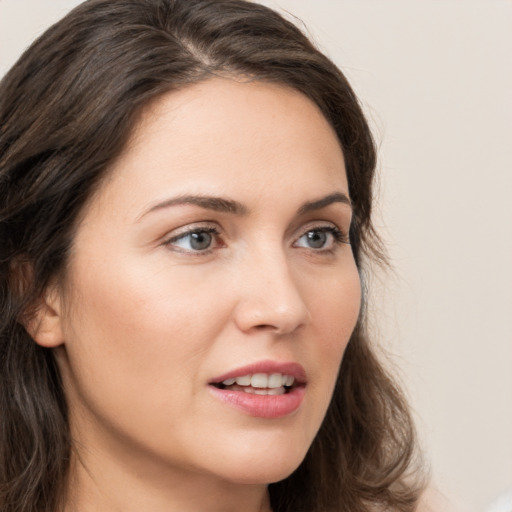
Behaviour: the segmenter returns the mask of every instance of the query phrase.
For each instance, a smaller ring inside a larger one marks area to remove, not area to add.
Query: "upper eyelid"
[[[216,243],[220,240],[222,240],[222,235],[221,230],[217,223],[214,223],[210,221],[201,221],[199,222],[185,225],[179,228],[173,229],[161,238],[161,245],[165,247],[171,247],[176,242],[196,232],[210,232]],[[216,248],[212,247],[204,250],[205,251],[195,251],[183,249],[183,252],[190,252],[190,254],[204,254]]]
[[[298,228],[294,230],[294,236],[301,236],[309,231],[317,229],[328,228],[332,227],[344,233],[347,232],[348,234],[348,230],[343,229],[337,222],[331,220],[324,219],[320,220],[315,220],[309,221]]]
[[[178,239],[182,236],[196,232],[205,231],[215,231],[220,234],[222,230],[217,222],[211,221],[200,221],[198,222],[190,223],[174,229],[167,233],[164,237],[166,240]]]
[[[182,233],[177,234],[169,238],[168,241],[171,241],[180,240],[188,236],[192,235],[196,233],[209,233],[213,234],[217,236],[219,235],[218,231],[214,228],[197,228],[199,229],[195,229],[187,230]]]
[[[218,231],[219,235],[224,233],[225,231],[216,221],[200,221],[194,223],[186,224],[180,227],[174,229],[166,235],[166,238],[172,239],[202,230],[207,231],[212,229]],[[320,229],[323,227],[332,227],[345,232],[336,222],[328,220],[317,220],[315,221],[310,221],[298,228],[293,229],[293,233],[292,236],[301,236],[310,230],[315,229]]]

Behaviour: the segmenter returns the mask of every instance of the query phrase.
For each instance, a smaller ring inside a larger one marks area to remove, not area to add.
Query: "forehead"
[[[266,195],[273,189],[285,188],[288,193],[310,191],[312,197],[320,196],[334,188],[347,190],[346,176],[342,151],[334,131],[317,106],[301,93],[282,85],[215,78],[160,97],[144,111],[125,149],[112,168],[104,192],[117,196],[128,187],[134,200],[137,195],[142,202],[158,199],[158,194],[199,193],[242,196],[236,199],[251,201]]]

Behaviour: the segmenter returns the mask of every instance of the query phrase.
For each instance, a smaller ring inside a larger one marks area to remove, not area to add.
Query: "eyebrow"
[[[138,220],[150,213],[156,211],[173,206],[188,205],[195,205],[205,209],[220,212],[241,215],[246,215],[249,211],[244,205],[237,201],[232,200],[219,197],[211,196],[186,195],[168,199],[153,206],[141,215]]]
[[[349,198],[345,193],[339,192],[335,192],[323,198],[309,202],[305,203],[298,211],[299,215],[305,214],[310,212],[324,208],[334,203],[342,203],[352,207],[352,204]]]
[[[149,213],[174,206],[187,205],[195,205],[208,210],[239,215],[247,215],[249,212],[248,208],[238,201],[214,196],[190,195],[185,195],[168,199],[156,204],[139,216],[138,220],[140,220]],[[342,203],[351,206],[351,201],[345,193],[340,192],[336,192],[320,199],[305,203],[298,209],[298,214],[301,215],[324,208],[334,203]]]

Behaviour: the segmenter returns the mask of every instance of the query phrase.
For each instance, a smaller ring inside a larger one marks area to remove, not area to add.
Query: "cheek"
[[[211,323],[216,319],[213,314],[212,287],[209,296],[205,291],[205,280],[199,276],[195,279],[191,279],[191,274],[181,271],[179,267],[173,267],[163,258],[147,259],[136,257],[120,261],[106,260],[95,266],[89,265],[84,261],[77,262],[74,274],[74,281],[69,288],[81,291],[73,297],[74,308],[70,316],[73,323],[79,324],[80,331],[96,328],[103,331],[104,335],[118,338],[121,344],[138,336],[158,332],[168,340],[173,335],[186,334],[188,330],[200,327],[203,320],[207,319]],[[159,336],[153,341],[158,342]]]
[[[81,266],[82,272],[74,272],[76,289],[80,289],[80,296],[76,295],[66,320],[66,345],[67,359],[61,371],[68,400],[73,406],[72,414],[83,422],[109,426],[108,430],[124,434],[124,439],[145,439],[156,451],[170,441],[168,437],[170,431],[177,432],[183,428],[184,418],[193,418],[201,404],[193,398],[201,394],[203,366],[226,320],[223,303],[205,295],[204,287],[200,289],[188,280],[161,272],[150,272],[132,265],[109,265],[97,266],[92,273],[89,266]]]
[[[326,298],[325,315],[323,322],[325,327],[325,339],[328,340],[325,355],[327,359],[326,363],[334,367],[332,385],[334,385],[336,378],[343,356],[345,350],[359,317],[361,306],[361,299],[362,295],[359,274],[354,264],[353,269],[345,274],[338,286],[330,288],[330,296]]]
[[[311,294],[312,299],[311,314],[316,319],[315,323],[323,332],[323,337],[329,350],[341,355],[355,327],[359,316],[361,304],[361,285],[358,271],[354,263],[349,265],[341,272],[337,278],[331,278],[322,288]]]
[[[322,390],[319,394],[322,407],[326,409],[331,397],[344,353],[358,319],[360,311],[361,297],[361,288],[359,275],[355,264],[345,267],[345,272],[339,273],[338,279],[331,279],[323,288],[322,292],[311,293],[312,300],[310,310],[313,319],[312,324],[314,331],[313,342],[319,373],[312,382],[322,383]]]
[[[156,390],[152,398],[158,402],[166,399],[169,387],[180,381],[181,388],[197,371],[198,363],[217,335],[222,323],[222,307],[203,293],[198,293],[197,287],[176,275],[165,274],[154,268],[137,267],[129,262],[105,262],[105,265],[96,265],[93,272],[90,265],[80,265],[74,273],[74,282],[69,286],[81,291],[73,299],[71,308],[65,322],[66,347],[72,373],[88,393],[96,393],[98,389],[110,389],[113,400],[130,401],[144,389]],[[162,389],[161,397],[157,389]]]

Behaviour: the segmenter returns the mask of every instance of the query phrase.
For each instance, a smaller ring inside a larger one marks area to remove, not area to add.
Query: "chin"
[[[278,465],[277,467],[269,467],[258,469],[253,468],[249,469],[245,468],[235,475],[230,475],[229,480],[235,484],[252,485],[266,485],[278,482],[285,479],[295,471],[302,461],[301,459],[297,464]]]
[[[253,454],[245,450],[243,454],[240,453],[229,461],[227,453],[221,466],[217,465],[217,473],[221,472],[226,480],[232,481],[233,483],[251,485],[271,484],[283,480],[292,474],[302,462],[307,453],[307,449],[297,449],[297,447],[283,446],[281,450],[271,449],[267,449],[253,450]]]

